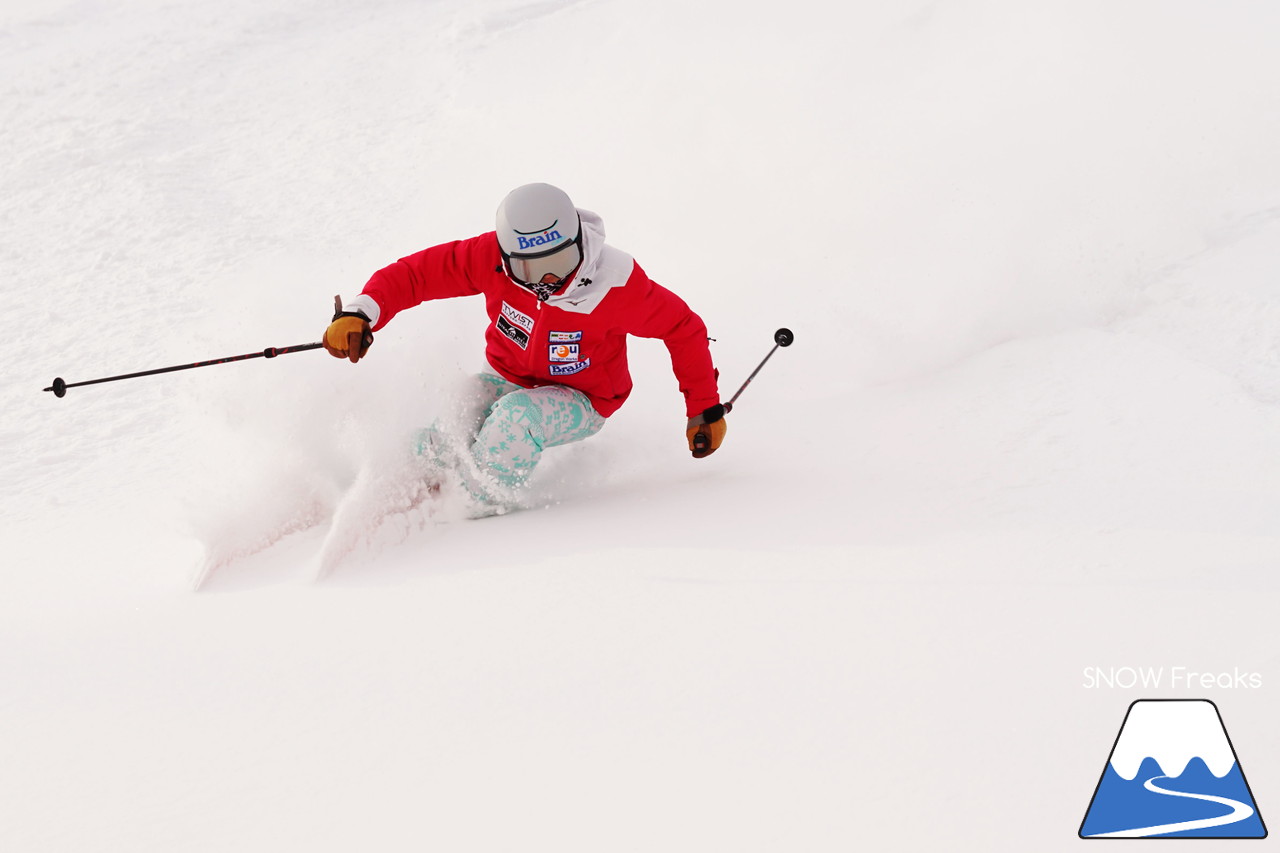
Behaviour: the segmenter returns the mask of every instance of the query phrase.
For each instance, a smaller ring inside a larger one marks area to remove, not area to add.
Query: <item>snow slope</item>
[[[1084,689],[1084,666],[1165,665],[1262,672],[1262,689],[1214,692],[1264,820],[1280,786],[1273,688],[1278,648],[1270,623],[1280,552],[1280,310],[1279,9],[1270,3],[1070,2],[754,3],[593,0],[535,2],[10,0],[0,10],[0,283],[10,315],[0,428],[0,848],[20,851],[439,850],[1053,850],[1069,848],[1133,691]],[[549,456],[523,514],[409,531],[313,582],[320,531],[299,534],[190,588],[207,549],[336,504],[361,470],[386,471],[408,430],[431,421],[453,384],[480,365],[481,305],[464,299],[399,316],[357,367],[314,352],[44,395],[54,375],[72,381],[319,339],[335,293],[354,294],[372,270],[422,246],[487,230],[503,193],[529,180],[552,181],[604,216],[612,239],[707,318],[727,392],[758,363],[778,325],[797,333],[744,395],[722,452],[695,463],[684,450],[682,405],[660,343],[635,342],[636,394],[599,437]]]

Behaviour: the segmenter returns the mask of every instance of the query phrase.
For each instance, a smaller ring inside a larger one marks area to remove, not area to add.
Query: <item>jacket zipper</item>
[[[527,375],[540,379],[542,375],[536,362],[539,346],[537,342],[537,333],[541,317],[543,301],[535,296],[536,310],[532,328],[530,332],[530,341],[528,354]]]

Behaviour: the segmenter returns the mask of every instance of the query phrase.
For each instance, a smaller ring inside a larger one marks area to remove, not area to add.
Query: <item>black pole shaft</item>
[[[54,392],[56,396],[61,397],[65,394],[66,389],[102,383],[160,374],[257,358],[273,358],[280,355],[322,348],[323,343],[317,342],[278,348],[270,347],[262,351],[168,367],[73,383],[66,383],[60,378],[55,379],[53,385],[42,390]]]
[[[729,401],[725,405],[726,411],[730,410],[735,402],[779,347],[779,343],[775,345]]]
[[[780,347],[789,347],[794,340],[794,333],[788,328],[779,328],[774,335],[775,345],[728,402],[724,404],[725,413],[731,411],[735,402],[776,351]]]

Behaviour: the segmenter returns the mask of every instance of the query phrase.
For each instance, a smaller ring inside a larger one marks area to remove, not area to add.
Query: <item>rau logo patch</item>
[[[1081,838],[1265,838],[1268,834],[1215,703],[1207,700],[1137,700],[1129,708],[1078,833]]]
[[[549,345],[549,361],[558,363],[575,362],[580,361],[580,345],[575,343],[566,343],[556,344],[554,343]]]

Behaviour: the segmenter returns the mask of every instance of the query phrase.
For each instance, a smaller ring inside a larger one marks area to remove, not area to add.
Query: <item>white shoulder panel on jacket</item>
[[[592,312],[612,288],[625,286],[635,267],[635,261],[630,255],[610,246],[604,246],[594,266],[581,269],[575,281],[561,293],[551,297],[547,302],[562,310],[586,314]]]

